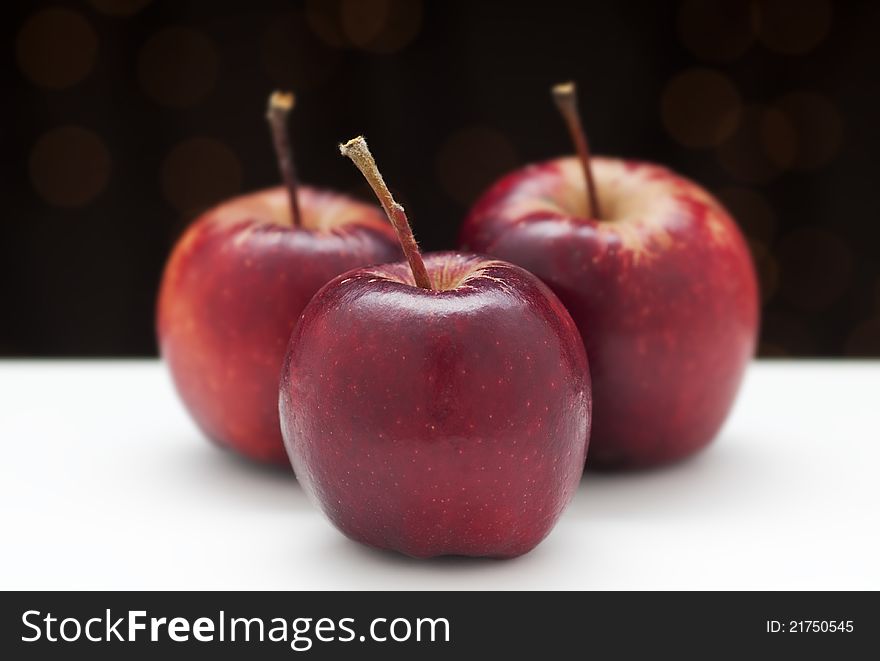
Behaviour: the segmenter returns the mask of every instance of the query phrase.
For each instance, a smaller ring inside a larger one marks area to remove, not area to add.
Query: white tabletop
[[[623,475],[587,474],[576,498],[550,536],[533,552],[512,562],[455,558],[421,561],[366,548],[344,538],[315,510],[291,475],[247,463],[204,442],[178,402],[164,367],[156,361],[0,361],[0,589],[74,588],[91,589],[680,589],[880,589],[880,362],[767,362],[753,364],[733,415],[714,445],[694,459],[662,470]]]

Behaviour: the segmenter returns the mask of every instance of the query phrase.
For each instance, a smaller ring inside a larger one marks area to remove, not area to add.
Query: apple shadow
[[[192,442],[180,444],[181,449],[169,464],[174,466],[174,476],[166,474],[166,480],[185,484],[191,494],[217,502],[225,502],[234,507],[246,507],[263,511],[312,511],[313,507],[291,469],[282,466],[262,464],[240,456],[224,448],[213,445],[202,440],[198,443]]]
[[[722,437],[697,455],[668,466],[627,472],[586,471],[574,500],[566,516],[585,519],[606,518],[619,519],[657,516],[689,517],[738,506],[744,489],[753,494],[766,486],[772,488],[772,477],[765,462],[752,452],[753,446],[737,442],[735,437]]]
[[[746,489],[753,498],[772,492],[777,477],[751,444],[738,443],[735,436],[723,436],[702,452],[686,460],[657,469],[628,472],[586,472],[571,504],[555,530],[531,552],[521,557],[507,560],[447,556],[430,559],[415,559],[400,554],[367,547],[336,533],[314,551],[327,575],[344,588],[386,589],[405,579],[407,585],[427,589],[467,589],[476,585],[481,588],[500,589],[512,584],[524,589],[565,589],[568,579],[559,569],[604,551],[590,548],[595,541],[577,529],[601,521],[637,523],[646,519],[699,519],[742,507],[741,496]]]
[[[515,585],[519,589],[546,589],[550,582],[556,587],[564,586],[552,568],[569,565],[572,545],[553,533],[529,553],[518,557],[505,559],[481,557],[445,556],[423,559],[410,557],[397,552],[369,547],[346,537],[337,530],[329,531],[309,552],[325,583],[330,589],[377,590],[435,590],[508,589]]]
[[[395,589],[395,582],[406,576],[407,584],[426,589],[444,589],[444,585],[450,578],[463,579],[479,577],[481,582],[519,573],[527,566],[540,561],[542,544],[524,556],[507,559],[454,556],[442,556],[424,559],[410,557],[400,553],[366,546],[337,533],[317,553],[321,558],[325,568],[330,569],[337,578],[353,589]],[[446,586],[452,589],[461,589],[461,583]]]

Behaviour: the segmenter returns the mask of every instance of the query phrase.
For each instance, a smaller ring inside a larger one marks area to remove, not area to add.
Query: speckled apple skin
[[[578,487],[590,429],[591,396],[587,360],[577,329],[561,303],[538,279],[516,266],[471,255],[435,253],[424,258],[432,280],[462,281],[451,291],[431,291],[415,287],[408,266],[402,263],[356,270],[338,277],[319,292],[306,309],[292,337],[281,381],[280,406],[284,437],[296,473],[309,494],[343,533],[359,542],[417,557],[444,555],[511,557],[528,552],[547,535]]]
[[[571,157],[531,166],[504,177],[478,200],[462,228],[460,245],[518,264],[540,277],[561,298],[581,331],[591,364],[595,413],[588,466],[596,468],[630,468],[654,466],[686,457],[708,444],[716,436],[730,410],[747,365],[754,352],[759,315],[759,300],[755,274],[746,242],[727,212],[704,189],[658,165],[597,157],[593,165],[606,222],[589,219],[580,163]]]
[[[169,367],[179,395],[199,427],[211,439],[254,460],[288,465],[278,422],[278,386],[283,358],[294,324],[313,294],[333,277],[352,268],[399,258],[401,253],[393,230],[378,208],[335,194],[304,187],[298,196],[309,228],[295,228],[289,224],[286,191],[280,188],[237,198],[205,213],[187,230],[175,247],[164,271],[157,308],[157,332],[161,354]]]

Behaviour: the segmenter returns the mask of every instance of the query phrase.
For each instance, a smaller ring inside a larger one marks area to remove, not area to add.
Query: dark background
[[[176,237],[199,210],[236,193],[275,184],[278,176],[263,116],[266,96],[274,87],[291,88],[298,94],[292,128],[300,173],[310,183],[366,194],[358,172],[336,150],[336,142],[364,132],[426,249],[451,248],[467,206],[488,183],[511,167],[569,152],[567,134],[548,96],[550,84],[571,78],[579,82],[582,112],[595,152],[659,161],[702,183],[727,203],[748,236],[761,277],[764,306],[760,353],[773,356],[880,356],[880,231],[877,120],[880,115],[880,3],[778,0],[722,2],[505,2],[386,0],[291,2],[168,2],[157,0],[84,0],[6,4],[4,25],[2,157],[3,231],[0,240],[0,356],[152,355],[154,301],[163,262]]]

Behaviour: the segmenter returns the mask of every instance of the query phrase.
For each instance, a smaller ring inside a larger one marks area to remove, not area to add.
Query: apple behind
[[[576,158],[563,158],[525,167],[499,180],[474,205],[460,234],[460,246],[516,263],[540,277],[562,300],[580,329],[591,365],[595,404],[589,466],[596,468],[631,468],[652,466],[687,457],[709,443],[718,433],[731,408],[746,367],[754,352],[758,325],[758,294],[755,272],[744,238],[726,211],[704,189],[662,167],[648,163],[593,157],[592,166],[605,215],[599,220],[589,217],[583,171]]]
[[[303,226],[291,224],[288,190],[278,187],[236,198],[202,214],[178,241],[165,268],[157,308],[157,332],[161,354],[170,370],[177,390],[190,414],[207,437],[252,459],[288,465],[278,422],[277,399],[279,376],[287,342],[297,320],[313,294],[336,275],[355,267],[397,259],[401,254],[394,232],[378,208],[336,193],[300,186],[298,196],[303,215]]]

